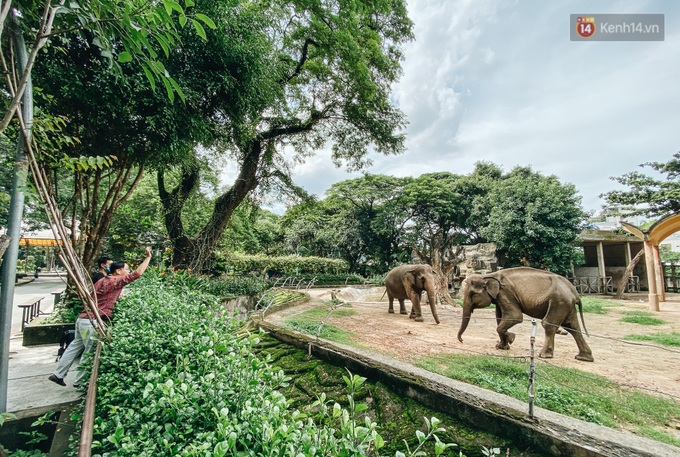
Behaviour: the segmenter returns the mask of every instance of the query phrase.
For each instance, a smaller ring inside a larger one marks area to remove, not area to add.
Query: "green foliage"
[[[669,333],[658,333],[646,335],[641,335],[633,334],[624,336],[624,340],[635,341],[648,341],[663,345],[665,346],[680,347],[680,333],[676,332]]]
[[[620,306],[619,304],[610,300],[605,300],[600,298],[588,296],[581,296],[582,307],[583,313],[604,314],[608,313],[609,308]]]
[[[659,245],[659,251],[660,257],[662,262],[671,262],[676,264],[680,264],[680,252],[676,252],[672,251],[670,246],[666,245]]]
[[[625,311],[621,320],[621,322],[632,323],[643,325],[662,325],[666,323],[666,322],[662,320],[655,317],[652,313],[644,311]]]
[[[489,203],[492,208],[490,213],[489,224],[481,229],[482,234],[490,241],[495,243],[506,259],[507,266],[518,266],[524,258],[531,266],[559,273],[570,271],[573,255],[573,245],[580,231],[579,226],[585,218],[575,186],[560,183],[555,176],[545,177],[529,168],[515,167],[506,179],[501,180],[489,193]]]
[[[680,152],[677,152],[667,163],[653,162],[642,163],[639,167],[650,167],[655,173],[664,177],[660,178],[652,177],[636,171],[627,173],[620,177],[614,177],[613,180],[629,188],[628,190],[611,191],[600,196],[605,198],[611,205],[621,205],[632,208],[632,214],[645,215],[655,217],[680,212],[680,183],[677,179],[680,175]]]
[[[174,286],[186,288],[188,290],[199,290],[220,298],[231,298],[239,296],[255,295],[264,292],[273,285],[269,282],[260,278],[248,277],[225,277],[219,278],[199,276],[194,275],[189,272],[182,270],[174,271],[168,270],[160,274],[170,283]]]
[[[286,399],[279,391],[289,380],[284,374],[253,354],[252,347],[259,340],[258,336],[239,332],[234,320],[223,317],[219,303],[214,297],[148,272],[118,304],[112,341],[102,351],[92,452],[101,455],[135,456],[142,455],[172,456],[272,455],[367,455],[385,444],[377,431],[377,424],[361,414],[367,406],[354,400],[353,394],[365,379],[351,374],[346,378],[350,408],[345,409],[336,403],[328,403],[322,393],[318,401],[301,411],[289,409]],[[436,428],[437,422],[433,419],[429,423]]]
[[[680,404],[676,401],[625,389],[606,378],[585,373],[578,370],[562,368],[543,363],[536,366],[536,405],[563,414],[610,427],[633,429],[638,433],[676,446],[680,445],[680,440],[666,433],[665,426],[680,414]],[[527,362],[501,357],[453,355],[428,356],[420,360],[418,365],[428,370],[520,399],[526,402],[527,396],[528,367]]]
[[[235,253],[231,253],[225,256],[227,260],[227,264],[236,271],[245,273],[250,272],[255,272],[264,274],[267,270],[274,270],[282,273],[285,275],[292,275],[303,273],[338,274],[347,270],[347,264],[343,260],[314,257],[300,257],[294,256],[274,257],[270,257],[262,255],[246,255]]]
[[[314,280],[314,285],[348,285],[365,284],[367,281],[363,277],[356,274],[302,274],[293,276],[297,280],[309,281]]]
[[[245,197],[256,190],[273,190],[285,195],[300,195],[290,176],[291,165],[305,160],[325,145],[329,145],[333,162],[353,170],[361,169],[369,163],[368,153],[394,154],[403,151],[405,138],[402,132],[405,122],[403,114],[390,100],[391,85],[399,78],[403,44],[412,39],[412,26],[404,0],[361,1],[335,3],[315,2],[235,2],[248,7],[222,8],[222,15],[208,14],[218,26],[214,41],[221,46],[203,59],[207,68],[215,61],[233,63],[214,77],[223,79],[228,75],[238,80],[242,73],[257,76],[224,91],[199,90],[211,94],[235,94],[234,99],[211,100],[206,104],[224,124],[223,147],[240,165],[238,181],[218,197],[209,221],[197,232],[189,233],[174,219],[166,220],[170,234],[176,231],[174,265],[202,269],[235,210]],[[185,208],[183,196],[179,191],[170,199],[164,199],[166,213],[180,212]],[[201,250],[185,249],[192,241],[202,246]],[[197,54],[204,55],[203,49],[195,49]]]

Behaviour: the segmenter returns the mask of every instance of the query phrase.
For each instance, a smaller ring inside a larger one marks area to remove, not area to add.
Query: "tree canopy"
[[[281,1],[263,4],[249,4],[249,8],[234,8],[238,14],[250,14],[262,20],[260,28],[248,28],[249,34],[232,38],[239,44],[241,39],[246,50],[253,41],[256,45],[252,53],[258,57],[252,65],[261,71],[255,98],[249,96],[240,99],[248,109],[248,115],[238,118],[229,117],[229,143],[224,149],[238,169],[238,175],[230,189],[218,197],[209,221],[195,234],[187,232],[176,215],[183,211],[186,197],[199,180],[196,168],[184,167],[182,183],[167,190],[162,171],[159,175],[159,187],[166,214],[166,226],[174,245],[174,265],[201,269],[227,226],[233,211],[256,188],[291,187],[289,171],[293,163],[302,161],[328,144],[334,163],[358,170],[366,165],[369,148],[379,153],[394,154],[402,152],[404,138],[401,130],[405,123],[403,113],[390,103],[390,90],[400,73],[401,45],[412,38],[412,22],[408,19],[404,0],[354,1]],[[230,17],[214,15],[216,29],[208,32],[208,40],[230,32],[235,26]],[[202,48],[194,50],[200,60],[221,59],[229,49],[212,48],[218,56],[204,56]],[[238,53],[232,56],[238,68],[247,68]]]
[[[563,184],[554,176],[545,177],[527,167],[516,167],[490,191],[488,196],[491,209],[487,226],[481,228],[481,232],[489,241],[494,242],[505,259],[506,266],[513,266],[521,264],[563,273],[569,272],[574,254],[574,245],[586,216],[581,207],[581,198],[573,184]]]
[[[610,205],[619,205],[624,207],[633,214],[654,217],[680,212],[680,155],[678,151],[667,163],[657,162],[649,162],[641,164],[640,167],[648,167],[656,172],[656,177],[645,174],[638,171],[629,172],[620,177],[610,178],[623,185],[627,186],[629,190],[619,190],[611,191],[602,195]]]

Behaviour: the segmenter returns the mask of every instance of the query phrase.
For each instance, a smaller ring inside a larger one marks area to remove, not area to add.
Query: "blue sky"
[[[495,162],[509,172],[515,165],[529,166],[545,175],[555,175],[563,182],[573,183],[579,189],[585,210],[600,210],[604,202],[597,195],[621,187],[609,178],[638,169],[639,164],[650,161],[667,162],[680,148],[680,1],[578,1],[408,0],[409,14],[415,24],[415,40],[407,45],[402,78],[394,87],[393,98],[408,116],[406,154],[386,157],[372,154],[374,164],[365,172],[398,176],[414,176],[439,170],[467,175],[479,160]],[[665,13],[665,42],[570,42],[570,13]],[[294,169],[295,182],[320,197],[333,183],[359,176],[334,167],[325,151]]]

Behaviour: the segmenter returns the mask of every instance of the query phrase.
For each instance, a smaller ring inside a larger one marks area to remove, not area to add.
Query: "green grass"
[[[584,313],[605,314],[607,313],[609,308],[620,306],[621,305],[610,300],[606,300],[594,297],[586,296],[582,296],[581,298]]]
[[[665,424],[674,423],[680,416],[680,403],[672,400],[625,389],[604,377],[588,374],[578,370],[561,368],[542,363],[536,367],[536,390],[535,404],[540,407],[583,420],[614,428],[631,429],[643,436],[680,447],[680,440],[664,430]],[[486,356],[442,355],[423,357],[417,365],[427,370],[501,393],[523,401],[528,401],[527,387],[528,379],[528,362],[512,359]]]
[[[357,312],[346,307],[334,309],[331,314],[331,308],[314,308],[292,317],[285,320],[283,326],[290,329],[313,336],[317,336],[329,340],[342,343],[348,343],[352,340],[353,333],[328,324],[324,323],[319,333],[319,328],[322,322],[326,321],[330,312],[332,317],[347,317],[357,314]]]
[[[642,325],[662,325],[666,323],[666,322],[662,320],[655,317],[652,313],[644,311],[628,311],[623,313],[623,317],[621,319],[622,322],[639,324]]]
[[[656,343],[665,346],[680,347],[680,333],[676,332],[671,333],[658,333],[647,335],[640,335],[636,334],[626,335],[623,340],[634,341],[648,341]]]

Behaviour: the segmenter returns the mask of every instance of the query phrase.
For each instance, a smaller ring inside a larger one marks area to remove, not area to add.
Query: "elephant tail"
[[[383,300],[387,292],[387,288],[386,288],[384,293],[383,294],[383,295],[380,300],[381,301]]]
[[[583,326],[583,331],[589,338],[589,335],[585,325],[585,323],[582,310],[582,302],[580,296],[577,296],[576,303],[578,305],[581,322]]]

